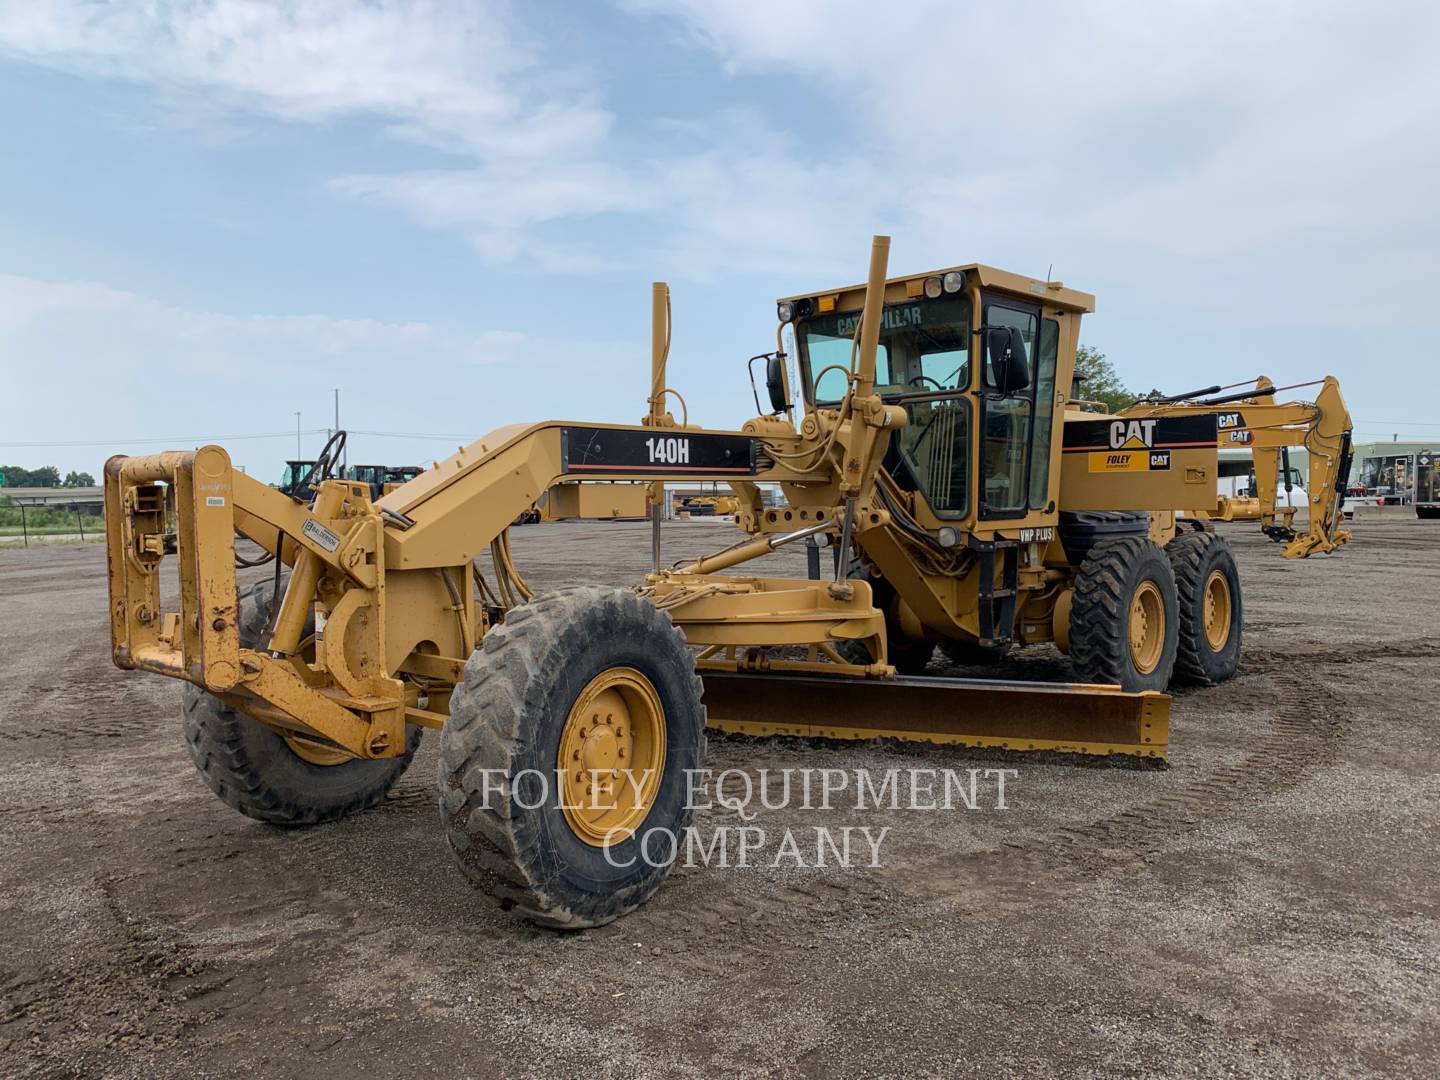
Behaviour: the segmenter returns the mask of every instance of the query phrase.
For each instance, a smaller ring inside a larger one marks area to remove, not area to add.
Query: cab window
[[[888,305],[883,309],[875,376],[876,391],[884,397],[964,389],[969,386],[970,300],[965,296],[955,295]],[[844,395],[859,312],[842,312],[808,318],[797,326],[803,376],[810,402],[825,405],[837,403]]]
[[[811,359],[811,370],[817,378],[812,398],[819,403],[835,403],[843,398],[848,380],[852,351],[852,339],[821,335],[811,335],[807,332],[808,353]],[[877,347],[876,368],[876,386],[889,383],[889,353],[883,342]]]
[[[1048,504],[1048,486],[1051,442],[1055,404],[1055,378],[1058,352],[1059,324],[1055,319],[1046,318],[1041,321],[1040,339],[1037,352],[1038,362],[1034,371],[1035,391],[1034,447],[1031,464],[1029,505],[1032,510],[1043,510]]]
[[[916,484],[935,515],[942,519],[963,518],[969,511],[970,401],[963,395],[952,394],[924,399],[906,399],[909,422],[896,433],[896,446]]]

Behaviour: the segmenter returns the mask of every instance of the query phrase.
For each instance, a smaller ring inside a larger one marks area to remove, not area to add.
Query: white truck
[[[1217,487],[1217,494],[1229,499],[1256,498],[1253,458],[1249,450],[1233,450],[1223,449],[1219,451]],[[1277,508],[1292,506],[1300,513],[1308,506],[1308,494],[1305,488],[1305,479],[1300,470],[1292,464],[1288,471],[1281,469],[1276,492]],[[1290,484],[1288,491],[1286,485],[1287,478]]]

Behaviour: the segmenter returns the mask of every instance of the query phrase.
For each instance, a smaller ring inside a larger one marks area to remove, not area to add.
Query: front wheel
[[[912,640],[891,629],[887,619],[887,660],[901,676],[921,675],[926,671],[934,653],[935,643],[922,640]],[[836,648],[842,659],[853,664],[865,666],[873,662],[865,642],[852,639],[838,642]]]
[[[274,825],[309,825],[335,820],[380,803],[412,761],[421,737],[421,728],[409,727],[405,752],[394,759],[360,760],[329,745],[272,730],[190,683],[183,688],[182,709],[187,747],[203,780],[222,801],[246,816]],[[249,587],[240,597],[239,637],[242,648],[262,649],[276,591],[269,581]],[[313,614],[304,632],[313,635]]]
[[[441,737],[440,812],[447,838],[464,873],[503,905],[544,926],[577,929],[605,924],[639,906],[657,889],[685,842],[691,816],[690,779],[703,760],[706,742],[702,686],[683,636],[666,615],[640,596],[621,589],[585,587],[561,590],[509,610],[504,623],[488,632],[468,662]]]
[[[868,582],[871,586],[873,604],[883,612],[885,617],[888,662],[903,676],[922,675],[927,669],[935,651],[935,642],[922,639],[914,639],[905,635],[895,614],[897,594],[887,579],[872,573],[862,564],[852,566],[851,577]],[[840,643],[837,649],[842,658],[853,664],[869,665],[872,661],[868,650],[861,641],[850,640]]]
[[[954,640],[941,641],[940,648],[952,664],[963,666],[990,666],[1003,662],[1012,651],[1013,641],[1001,644],[985,646],[974,642]]]

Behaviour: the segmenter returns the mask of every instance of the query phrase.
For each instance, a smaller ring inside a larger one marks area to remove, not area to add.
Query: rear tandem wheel
[[[1243,613],[1238,569],[1226,541],[1211,531],[1179,534],[1164,547],[1175,577],[1178,600],[1179,630],[1174,680],[1175,684],[1212,685],[1227,681],[1235,674],[1240,658],[1243,623]]]
[[[1082,682],[1116,684],[1128,692],[1166,690],[1176,663],[1178,636],[1178,601],[1174,574],[1164,551],[1149,537],[1125,537],[1097,542],[1083,560],[1075,584],[1069,627],[1071,660]]]

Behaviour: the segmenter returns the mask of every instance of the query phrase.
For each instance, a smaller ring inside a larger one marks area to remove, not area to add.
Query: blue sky
[[[1338,374],[1362,437],[1440,438],[1435,332],[1428,316],[1440,279],[1436,195],[1440,166],[1440,15],[1432,3],[1007,4],[622,0],[616,3],[376,2],[0,2],[0,387],[0,461],[96,471],[107,455],[223,441],[250,471],[272,477],[296,443],[276,433],[329,426],[335,386],[347,428],[435,437],[353,436],[351,461],[423,462],[503,423],[552,417],[635,421],[647,394],[649,281],[669,280],[677,327],[670,378],[706,425],[735,426],[753,411],[743,361],[773,344],[775,296],[861,279],[872,232],[892,233],[894,273],[975,260],[1061,280],[1099,296],[1082,338],[1109,354],[1131,386],[1180,389],[1267,373],[1281,382]]]

